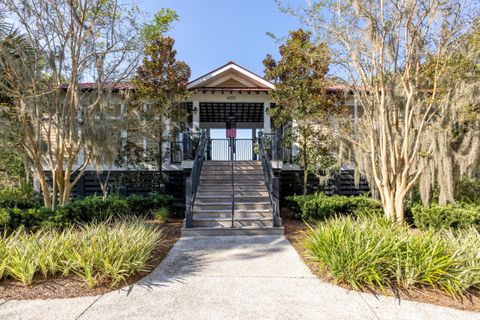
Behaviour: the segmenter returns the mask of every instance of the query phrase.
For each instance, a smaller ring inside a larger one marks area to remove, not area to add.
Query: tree
[[[445,64],[446,71],[444,76],[439,81],[439,87],[449,89],[449,98],[439,105],[439,112],[422,142],[422,146],[425,150],[432,145],[432,153],[427,157],[422,159],[426,168],[422,173],[419,179],[419,194],[423,203],[428,204],[432,201],[436,201],[441,204],[452,203],[463,198],[466,191],[462,185],[472,178],[478,178],[480,174],[480,155],[478,151],[480,147],[480,102],[478,98],[480,87],[480,23],[473,30],[461,38],[453,49],[455,53],[439,63]],[[428,60],[423,67],[427,73],[438,63],[434,60]]]
[[[9,117],[20,128],[22,151],[33,168],[35,179],[40,185],[46,207],[55,207],[68,201],[73,187],[79,180],[92,157],[91,150],[100,150],[105,138],[94,126],[98,110],[112,108],[109,99],[119,83],[128,79],[136,67],[141,55],[142,43],[139,36],[139,13],[136,7],[125,5],[116,0],[82,0],[74,1],[46,0],[0,0],[1,4],[7,8],[7,12],[23,34],[30,50],[28,55],[17,45],[15,52],[21,59],[11,59],[11,53],[4,47],[0,49],[2,73],[0,77],[0,93],[10,98],[13,102]],[[92,85],[86,88],[81,86],[80,81],[91,81]],[[51,174],[51,190],[47,178],[47,172]]]
[[[275,61],[270,54],[263,61],[265,68],[265,76],[275,84],[275,90],[271,92],[272,100],[279,106],[271,109],[271,115],[277,127],[289,123],[283,138],[285,143],[291,145],[296,143],[299,152],[295,159],[304,171],[303,186],[303,194],[307,193],[308,173],[318,171],[318,165],[323,159],[331,157],[330,130],[326,125],[335,109],[335,97],[326,94],[329,82],[327,78],[330,61],[330,54],[329,49],[325,43],[313,43],[310,33],[301,29],[291,32],[285,44],[281,45],[279,49],[281,57],[279,61]]]
[[[143,159],[146,163],[150,162],[159,173],[161,186],[163,182],[162,167],[165,156],[169,153],[164,145],[175,131],[174,125],[180,122],[184,113],[180,104],[188,95],[186,84],[190,76],[190,68],[185,62],[176,60],[177,51],[173,49],[175,42],[173,38],[164,35],[160,32],[155,33],[149,29],[142,65],[138,68],[133,81],[136,91],[129,108],[131,117],[130,129],[146,136],[149,143]]]
[[[19,151],[21,145],[19,141],[21,136],[15,125],[12,124],[9,111],[12,109],[12,101],[9,97],[0,94],[0,128],[3,130],[0,130],[0,189],[13,187],[28,183],[28,171],[26,167]],[[0,24],[0,50],[7,52],[9,59],[17,60],[20,57],[15,53],[15,49],[25,43],[25,39],[20,36],[16,31],[9,28],[7,24]],[[0,63],[0,74],[3,73],[3,63]]]
[[[456,51],[459,38],[469,30],[472,22],[471,17],[479,17],[473,3],[455,0],[447,1],[416,0],[408,1],[389,0],[375,1],[339,0],[335,1],[313,1],[304,12],[298,12],[304,22],[314,29],[317,35],[329,43],[333,51],[334,62],[352,88],[363,109],[362,121],[354,135],[346,135],[356,151],[357,168],[362,168],[381,198],[385,215],[394,221],[404,222],[405,201],[409,193],[418,182],[433,151],[433,145],[425,146],[421,143],[438,120],[442,105],[449,105],[455,85],[441,80],[448,77],[447,62]],[[427,61],[434,61],[427,72],[424,67]]]

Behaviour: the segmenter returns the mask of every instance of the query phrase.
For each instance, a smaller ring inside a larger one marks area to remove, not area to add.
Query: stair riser
[[[231,187],[231,180],[214,180],[210,180],[204,181],[206,180],[200,180],[200,186],[216,186],[221,185],[225,188],[229,186]],[[260,186],[265,185],[265,181],[249,180],[240,180],[236,179],[234,182],[235,186]]]
[[[224,183],[228,182],[229,184],[232,180],[232,177],[201,177],[199,182],[219,182]],[[236,176],[233,178],[235,182],[263,182],[265,181],[262,176],[261,178],[257,177],[248,177]]]
[[[231,204],[201,204],[195,203],[194,210],[194,212],[198,210],[231,210],[232,206]],[[235,206],[235,210],[243,210],[241,209],[250,210],[267,210],[271,209],[271,205],[270,203],[266,204],[261,204],[257,203],[253,204],[237,204],[236,202]]]
[[[199,187],[197,194],[197,197],[211,197],[226,196],[231,197],[232,193],[231,189],[227,191],[225,190],[210,191],[202,190],[201,191]],[[235,188],[235,198],[248,197],[268,197],[268,192],[266,191],[237,191],[237,188]]]
[[[216,184],[204,185],[200,184],[198,188],[198,193],[196,194],[204,194],[205,192],[217,194],[215,193],[217,192],[231,193],[231,185],[222,185]],[[262,185],[254,186],[254,188],[251,187],[253,186],[245,185],[235,185],[235,194],[238,195],[244,192],[256,192],[253,194],[261,194],[268,191],[265,185],[264,184]]]
[[[240,212],[235,212],[234,216],[236,220],[237,219],[247,218],[250,219],[255,219],[272,218],[272,213],[270,212],[260,212],[262,213],[254,212],[250,213]],[[213,213],[195,213],[194,215],[194,219],[198,218],[213,219],[231,219],[231,213],[229,212],[223,212],[215,213],[211,212]]]
[[[263,174],[236,174],[236,173],[233,175],[235,179],[246,180],[255,180],[264,181],[264,178],[265,179]],[[202,173],[200,180],[228,180],[232,179],[230,174],[224,175],[220,175],[214,174],[210,175],[204,174]]]
[[[208,170],[224,170],[226,171],[231,170],[231,166],[232,167],[230,163],[226,164],[218,165],[206,165],[205,162],[202,166],[202,171],[203,169]],[[243,169],[247,169],[247,170],[251,169],[262,170],[262,166],[261,164],[255,165],[257,164],[251,165],[253,164],[235,164],[233,165],[234,169],[239,169],[239,170]]]
[[[235,220],[234,223],[234,227],[272,227],[273,225],[273,220],[262,221],[256,220],[251,221],[247,220]],[[196,227],[221,227],[230,228],[232,224],[231,225],[231,221],[212,221],[194,220],[193,222],[193,226]]]
[[[231,161],[215,161],[209,160],[211,161],[204,161],[203,165],[206,166],[229,165],[231,164]],[[261,162],[259,161],[243,161],[239,160],[241,161],[234,161],[234,165],[261,165]]]
[[[225,196],[221,196],[217,193],[210,196],[198,193],[197,196],[195,203],[198,204],[212,203],[219,202],[231,202],[232,198],[230,194],[229,194]],[[270,200],[267,193],[267,195],[258,197],[254,196],[235,196],[235,201],[240,202],[269,202]]]
[[[231,174],[231,170],[208,170],[202,169],[202,176],[220,176],[229,175]],[[235,176],[236,175],[255,175],[264,176],[263,171],[260,169],[244,170],[240,170],[234,169]]]
[[[268,228],[262,227],[260,228],[187,228],[182,228],[182,236],[190,237],[201,236],[236,236],[249,235],[253,236],[258,235],[284,235],[284,227],[272,228]]]

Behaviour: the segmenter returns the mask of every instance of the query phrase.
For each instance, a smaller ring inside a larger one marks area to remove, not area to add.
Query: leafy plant
[[[160,220],[158,221],[164,222],[168,220],[170,215],[170,213],[169,208],[165,207],[163,207],[154,211],[154,216],[155,220]]]
[[[7,209],[3,208],[0,208],[0,229],[2,226],[6,226],[9,223],[10,219],[10,215]]]
[[[0,208],[13,208],[28,209],[38,207],[42,205],[42,199],[36,194],[31,186],[27,185],[17,188],[11,188],[0,190]]]
[[[400,288],[409,289],[421,287],[429,287],[438,289],[454,296],[461,296],[467,294],[469,290],[478,289],[480,277],[478,272],[480,264],[480,255],[478,251],[478,242],[480,235],[477,230],[473,228],[457,233],[450,231],[435,232],[431,230],[419,232],[413,232],[407,227],[402,227],[392,223],[381,216],[374,218],[365,218],[339,217],[328,220],[310,228],[305,244],[312,258],[316,260],[337,282],[346,283],[357,289],[378,288],[382,290],[389,288]]]
[[[129,207],[129,214],[136,216],[151,216],[153,210],[169,206],[172,200],[172,197],[168,195],[157,194],[153,193],[146,196],[136,195],[131,195],[125,198]]]
[[[462,203],[475,203],[480,205],[480,179],[471,179],[464,177],[457,182],[455,187],[454,196],[455,200]]]
[[[73,227],[60,231],[46,227],[32,233],[27,232],[23,227],[0,240],[0,279],[11,278],[19,281],[27,285],[31,284],[37,276],[44,278],[55,276],[67,276],[72,272],[80,276],[91,287],[95,286],[99,281],[108,281],[113,285],[136,273],[149,270],[148,260],[154,248],[162,241],[162,236],[159,230],[138,220],[124,220],[113,224],[107,223],[88,224],[80,227]]]
[[[328,196],[323,193],[315,193],[317,194],[302,196],[295,196],[286,198],[290,201],[291,206],[295,212],[297,218],[308,220],[319,220],[328,218],[337,215],[353,214],[364,215],[368,213],[374,215],[381,214],[381,206],[380,202],[365,195],[354,197],[350,197],[338,195]]]
[[[450,228],[459,229],[464,229],[473,226],[480,226],[480,205],[459,203],[460,204],[454,204],[440,205],[433,202],[430,206],[425,206],[418,204],[412,207],[411,211],[412,211],[414,222],[417,227],[424,230],[429,229],[446,229]]]
[[[105,198],[98,196],[92,196],[81,199],[74,199],[65,205],[53,210],[43,207],[36,207],[24,209],[16,207],[4,209],[0,209],[0,226],[1,224],[2,212],[6,210],[5,217],[9,217],[6,225],[8,230],[13,230],[21,226],[29,230],[33,230],[46,226],[52,226],[64,228],[77,223],[86,223],[94,221],[105,221],[111,219],[116,219],[126,217],[152,217],[152,212],[157,209],[169,206],[172,198],[166,195],[153,194],[146,196],[132,195],[128,197],[109,196]]]

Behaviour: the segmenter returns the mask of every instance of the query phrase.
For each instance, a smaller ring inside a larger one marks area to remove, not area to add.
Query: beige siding
[[[245,85],[241,83],[234,79],[229,79],[216,86],[217,87],[224,87],[231,88],[229,87],[236,88],[238,87],[241,88],[247,87]]]

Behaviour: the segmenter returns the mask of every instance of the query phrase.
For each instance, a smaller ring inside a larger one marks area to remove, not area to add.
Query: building
[[[280,143],[281,127],[274,130],[268,111],[273,105],[270,92],[275,89],[274,84],[240,66],[233,61],[222,66],[186,84],[191,96],[180,105],[187,111],[185,121],[181,126],[184,130],[163,145],[164,155],[162,169],[165,180],[165,192],[173,195],[180,214],[188,210],[189,196],[192,192],[189,177],[199,174],[195,170],[202,170],[195,167],[203,138],[204,140],[204,161],[214,160],[218,164],[233,159],[226,127],[233,127],[229,132],[235,131],[233,161],[263,161],[261,146],[268,160],[268,164],[263,164],[263,169],[266,179],[277,179],[277,200],[283,199],[287,195],[299,193],[301,189],[302,173],[298,166],[293,165],[294,152],[281,147]],[[105,179],[121,193],[145,193],[158,190],[159,186],[154,184],[156,171],[147,169],[143,170],[126,166],[110,166],[100,173],[92,167],[87,168],[85,174],[75,187],[74,193],[80,196],[100,193],[99,179]],[[115,90],[111,100],[111,117],[121,117],[126,107],[121,95],[135,88],[127,84]],[[134,132],[123,132],[122,137],[147,150],[152,143],[147,136]],[[359,109],[355,101],[351,99],[352,117],[357,120]],[[310,183],[313,189],[317,188],[320,182],[312,175]],[[358,193],[365,189],[365,185],[356,189],[350,186],[350,193]],[[273,176],[267,177],[265,165],[270,166]],[[84,84],[83,89],[89,89],[88,84]],[[260,144],[259,133],[264,138]],[[339,87],[331,90],[344,90]],[[269,190],[270,197],[273,190]],[[350,179],[347,184],[352,184]]]

